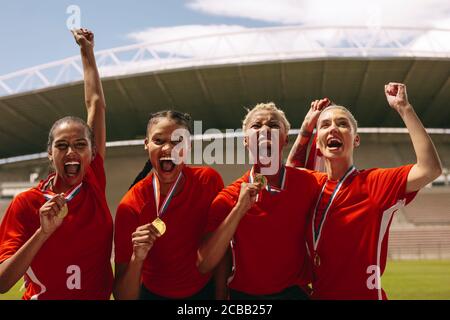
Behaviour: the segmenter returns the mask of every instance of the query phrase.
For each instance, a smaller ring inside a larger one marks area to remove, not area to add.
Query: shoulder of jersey
[[[214,169],[210,167],[204,166],[192,166],[194,167],[189,166],[188,169],[189,170],[193,173],[193,175],[197,176],[202,180],[206,179],[206,181],[210,180],[211,177],[221,178],[220,174]]]

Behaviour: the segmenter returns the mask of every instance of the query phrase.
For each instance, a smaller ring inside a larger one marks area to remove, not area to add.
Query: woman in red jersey
[[[105,153],[105,102],[101,83],[95,62],[93,33],[86,29],[72,30],[75,39],[80,47],[84,72],[85,88],[85,100],[87,111],[87,125],[82,119],[74,117],[65,117],[55,122],[50,131],[48,142],[48,156],[55,172],[50,175],[36,187],[17,195],[8,208],[0,227],[0,287],[2,293],[7,291],[24,275],[26,288],[23,299],[109,299],[112,291],[113,275],[110,261],[112,246],[113,221],[106,202],[105,191],[106,182],[103,164]]]
[[[386,295],[381,286],[381,276],[385,270],[388,242],[388,233],[394,212],[411,201],[419,190],[431,182],[442,173],[440,160],[431,140],[407,98],[406,85],[399,83],[390,83],[385,86],[385,93],[389,106],[397,111],[408,129],[417,159],[417,163],[388,169],[380,169],[356,170],[353,161],[353,150],[361,143],[357,131],[357,124],[352,114],[344,107],[331,105],[322,111],[310,111],[309,115],[315,115],[304,120],[302,132],[312,129],[317,121],[317,145],[325,161],[326,174],[315,173],[323,187],[311,216],[307,229],[307,245],[313,266],[312,299],[387,299]],[[306,134],[298,136],[297,143],[291,152],[288,163],[293,166],[303,166],[304,158],[300,149],[307,144]],[[320,104],[327,104],[322,100]]]
[[[190,116],[176,111],[162,111],[152,115],[148,123],[145,144],[149,159],[139,178],[122,199],[118,207],[115,220],[115,247],[116,277],[114,289],[115,299],[136,299],[151,300],[174,299],[215,299],[215,290],[222,291],[224,286],[215,288],[211,273],[204,275],[197,270],[196,265],[197,250],[206,224],[209,207],[216,194],[223,188],[222,178],[215,170],[205,167],[185,166],[183,158],[186,154],[190,128]]]
[[[256,105],[247,115],[243,122],[243,129],[245,133],[244,143],[255,163],[249,171],[218,194],[210,209],[206,238],[199,250],[198,265],[201,272],[208,272],[221,262],[231,242],[233,262],[233,276],[229,279],[230,299],[308,299],[306,285],[309,281],[306,248],[304,242],[307,214],[311,209],[319,191],[319,186],[316,180],[309,172],[297,170],[282,165],[282,151],[288,142],[288,133],[290,126],[283,112],[272,103]]]

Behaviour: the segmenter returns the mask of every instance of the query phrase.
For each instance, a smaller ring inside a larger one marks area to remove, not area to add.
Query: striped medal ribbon
[[[83,183],[81,181],[80,183],[72,188],[67,192],[65,193],[64,197],[66,201],[64,205],[58,214],[58,217],[63,218],[68,214],[68,208],[67,203],[73,199],[80,191]],[[57,194],[49,190],[46,190],[51,183],[53,182],[55,175],[51,177],[50,177],[46,183],[44,185],[42,190],[44,198],[48,201],[49,200],[53,199]]]
[[[258,177],[260,176],[263,177],[265,182],[265,183],[262,184],[264,185],[263,189],[265,189],[271,194],[276,194],[284,190],[284,188],[286,173],[285,167],[283,164],[280,168],[281,173],[280,178],[280,184],[281,188],[279,188],[269,185],[266,178],[263,175],[254,173],[254,167],[252,167],[249,176],[249,183],[255,183],[255,179],[256,181],[262,178]],[[260,196],[262,192],[262,191],[257,195],[256,200],[256,202],[259,202]]]
[[[165,213],[174,195],[177,186],[181,180],[182,174],[181,170],[175,182],[171,186],[167,195],[164,201],[160,207],[160,183],[155,173],[153,176],[152,183],[153,185],[154,195],[156,207],[157,217],[152,223],[152,224],[158,231],[162,236],[166,230],[166,226],[161,218]]]
[[[312,225],[313,243],[314,255],[313,260],[316,267],[320,266],[320,257],[317,252],[317,248],[319,243],[324,223],[327,217],[328,212],[338,192],[345,181],[351,174],[357,170],[354,165],[350,166],[350,167],[339,181],[332,193],[332,194],[326,206],[323,214],[319,223],[317,230],[315,228],[315,218],[317,214],[318,207],[323,195],[328,179],[325,183],[323,187],[316,203],[312,219]]]

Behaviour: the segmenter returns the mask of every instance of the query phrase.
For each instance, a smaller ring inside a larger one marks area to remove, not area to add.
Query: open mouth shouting
[[[175,159],[171,157],[161,157],[159,160],[159,165],[163,173],[172,173],[176,166]]]
[[[73,177],[77,176],[80,171],[81,166],[80,162],[76,161],[69,161],[64,163],[64,170],[65,174],[69,177]]]
[[[333,137],[331,137],[327,139],[327,149],[329,149],[331,151],[336,151],[340,149],[342,147],[343,143],[339,138]]]
[[[265,148],[266,150],[270,150],[272,146],[272,141],[270,139],[264,138],[258,140],[258,145],[259,149],[261,149]]]

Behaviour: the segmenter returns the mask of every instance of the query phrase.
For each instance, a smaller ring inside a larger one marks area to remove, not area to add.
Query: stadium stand
[[[407,220],[416,225],[450,225],[450,205],[449,188],[444,188],[436,187],[426,189],[420,192],[420,196],[404,209]]]
[[[446,259],[450,258],[450,226],[442,226],[436,227],[424,226],[415,226],[407,228],[392,228],[390,232],[389,239],[388,257],[391,259]]]

